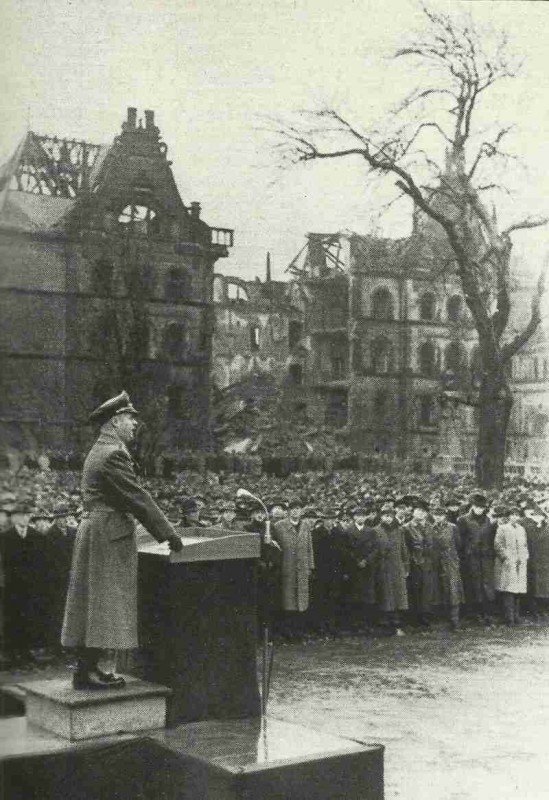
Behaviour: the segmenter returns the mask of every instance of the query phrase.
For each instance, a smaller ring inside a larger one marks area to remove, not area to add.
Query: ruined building
[[[29,437],[48,449],[78,447],[88,410],[124,387],[131,391],[148,427],[150,443],[165,429],[164,447],[169,450],[204,444],[208,433],[213,316],[212,299],[214,264],[227,255],[234,239],[232,229],[212,228],[201,219],[199,202],[184,204],[175,182],[167,152],[152,111],[144,111],[144,121],[138,120],[136,109],[130,107],[121,131],[108,146],[28,133],[0,172],[0,442],[19,447]]]
[[[309,415],[344,430],[353,447],[364,452],[403,456],[435,457],[440,454],[472,463],[476,448],[476,409],[439,402],[444,388],[466,386],[474,388],[478,378],[479,363],[476,332],[457,277],[448,270],[435,243],[415,229],[410,237],[398,240],[343,233],[327,234],[309,233],[306,244],[289,266],[290,274],[306,299],[303,322],[309,352],[304,365],[304,383],[307,390]],[[514,360],[512,373],[515,404],[508,440],[509,457],[521,461],[545,458],[547,421],[549,417],[549,350],[546,336],[541,330]],[[514,295],[515,314],[527,314],[531,288],[518,281]]]

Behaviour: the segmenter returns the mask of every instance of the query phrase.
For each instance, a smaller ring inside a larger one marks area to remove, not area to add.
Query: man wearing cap
[[[77,664],[73,679],[74,689],[104,689],[124,687],[124,679],[101,670],[98,665],[103,649],[125,650],[137,647],[137,551],[134,517],[160,542],[167,541],[172,550],[181,550],[182,543],[169,521],[147,491],[138,483],[128,445],[133,441],[137,426],[136,411],[125,391],[96,408],[89,420],[101,424],[100,435],[85,460],[82,477],[82,496],[84,513],[76,535],[61,638],[62,646],[76,649]]]

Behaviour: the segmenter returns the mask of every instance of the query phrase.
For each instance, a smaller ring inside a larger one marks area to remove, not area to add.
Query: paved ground
[[[426,634],[413,634],[403,638],[371,639],[358,637],[278,646],[275,656],[269,713],[319,729],[362,740],[382,742],[385,746],[386,800],[541,800],[549,797],[549,627],[542,625],[508,629],[502,626],[488,631],[473,627],[454,635],[442,630]]]
[[[314,728],[365,741],[381,742],[385,745],[386,800],[549,800],[549,625],[538,625],[511,629],[503,627],[487,630],[471,627],[455,635],[441,629],[427,634],[412,634],[402,638],[348,637],[336,640],[276,645],[269,714]],[[59,663],[44,668],[0,673],[0,682],[15,682],[67,673]]]

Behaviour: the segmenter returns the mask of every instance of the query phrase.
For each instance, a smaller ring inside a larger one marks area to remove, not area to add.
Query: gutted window
[[[112,291],[114,268],[112,260],[105,258],[101,258],[93,263],[91,274],[91,285],[92,293],[102,297],[109,296]]]
[[[429,395],[424,395],[419,398],[419,424],[422,426],[432,426],[435,422],[435,405],[434,398]]]
[[[166,280],[165,289],[165,299],[171,302],[176,302],[184,300],[190,296],[190,275],[183,269],[175,267],[169,270]]]
[[[301,364],[294,363],[289,366],[288,372],[290,384],[295,385],[301,385],[303,381],[303,372]]]
[[[180,360],[185,356],[187,345],[187,329],[185,323],[175,322],[169,322],[164,329],[163,342],[163,353],[166,358],[173,360]]]
[[[447,304],[447,314],[448,320],[454,322],[458,322],[461,320],[463,311],[463,303],[461,295],[454,295],[448,299]]]
[[[465,354],[461,344],[456,341],[449,343],[446,348],[445,355],[445,369],[452,372],[457,375],[461,373],[465,366]]]
[[[434,344],[430,341],[426,341],[420,345],[418,354],[419,370],[422,375],[429,377],[434,377],[436,373],[436,353]]]
[[[373,291],[371,302],[371,316],[375,319],[391,320],[394,319],[394,301],[391,293],[387,288],[383,287]]]
[[[124,229],[137,234],[146,235],[153,235],[159,232],[159,221],[156,212],[148,206],[136,204],[128,204],[120,213],[118,217],[118,222]]]
[[[380,374],[391,372],[393,369],[393,348],[390,340],[385,337],[378,337],[372,341],[371,350],[371,367],[374,372]]]
[[[436,301],[435,296],[431,293],[424,293],[420,299],[419,307],[420,315],[420,319],[424,321],[430,321],[435,319],[436,309]]]

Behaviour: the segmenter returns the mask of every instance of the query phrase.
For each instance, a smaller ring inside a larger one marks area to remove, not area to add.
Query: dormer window
[[[147,206],[135,204],[129,204],[123,209],[118,218],[118,223],[125,229],[141,235],[153,235],[157,233],[159,229],[157,216],[155,211],[151,208]]]

